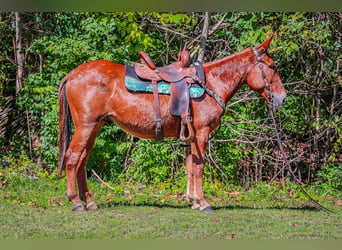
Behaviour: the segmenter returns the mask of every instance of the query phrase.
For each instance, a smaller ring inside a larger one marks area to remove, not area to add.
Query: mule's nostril
[[[283,101],[283,105],[287,102],[286,98],[284,98]]]

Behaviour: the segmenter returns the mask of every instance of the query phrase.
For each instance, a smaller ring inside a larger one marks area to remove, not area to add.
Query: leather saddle
[[[193,67],[183,68],[179,61],[166,66],[153,69],[147,65],[143,63],[134,63],[136,73],[140,78],[158,82],[162,81],[170,83],[171,88],[170,95],[171,99],[169,109],[172,115],[180,116],[188,110],[190,98],[188,84],[194,83],[193,77],[196,76],[196,69]]]
[[[189,67],[190,63],[190,54],[187,49],[187,45],[186,43],[179,56],[177,61],[169,65],[161,67],[156,67],[152,60],[150,58],[145,52],[141,51],[139,53],[141,57],[141,63],[134,63],[135,72],[139,78],[151,81],[153,86],[154,101],[156,113],[156,140],[159,141],[163,140],[161,121],[161,116],[158,93],[158,82],[169,83],[171,87],[170,96],[170,103],[169,110],[172,115],[179,116],[181,117],[181,129],[179,138],[184,141],[191,141],[194,136],[194,132],[192,124],[192,117],[190,113],[190,103],[189,84],[195,83],[194,79],[197,75],[197,68],[193,67]]]

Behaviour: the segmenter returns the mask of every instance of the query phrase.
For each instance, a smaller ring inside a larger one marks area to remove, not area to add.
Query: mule
[[[150,139],[155,139],[155,115],[153,95],[145,93],[132,93],[125,88],[125,66],[105,60],[97,60],[80,65],[63,78],[59,90],[59,103],[60,107],[59,124],[59,176],[64,168],[66,169],[67,187],[67,199],[73,203],[72,211],[94,210],[98,209],[88,190],[86,182],[86,164],[98,133],[106,121],[111,121],[128,133],[139,138]],[[274,62],[266,53],[273,36],[253,48],[248,48],[215,61],[203,64],[207,86],[227,103],[244,83],[261,95],[268,102],[269,97],[264,79],[268,82],[273,107],[281,107],[286,101],[286,92]],[[215,99],[206,94],[200,99],[192,99],[191,103],[195,136],[186,149],[186,160],[187,182],[186,198],[192,205],[192,209],[198,209],[202,211],[211,211],[211,207],[205,199],[203,191],[203,172],[206,148],[210,134],[219,124],[224,111]],[[170,95],[159,95],[163,132],[164,137],[171,137],[175,138],[179,137],[180,117],[169,114],[169,108]],[[72,120],[75,126],[75,130],[70,143]],[[258,65],[263,65],[264,77]]]

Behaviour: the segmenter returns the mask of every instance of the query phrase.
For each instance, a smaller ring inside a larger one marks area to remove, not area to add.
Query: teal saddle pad
[[[136,73],[134,67],[129,65],[125,65],[125,84],[127,89],[134,92],[146,92],[153,93],[153,87],[151,83],[151,81],[140,78]],[[198,98],[202,97],[205,91],[204,90],[200,85],[196,83],[193,83],[189,85],[190,98]],[[158,87],[158,93],[163,94],[170,94],[171,88],[171,84],[163,81],[158,81],[157,85]]]

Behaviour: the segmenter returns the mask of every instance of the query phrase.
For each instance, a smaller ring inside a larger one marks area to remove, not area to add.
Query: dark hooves
[[[77,203],[77,204],[73,206],[72,211],[75,212],[81,212],[85,211],[85,210],[84,206],[80,203]]]
[[[93,202],[91,202],[87,204],[86,209],[88,211],[94,211],[98,210],[98,209],[97,205]]]

